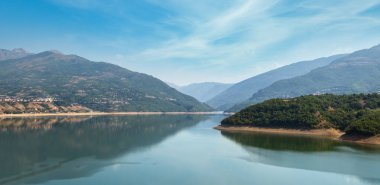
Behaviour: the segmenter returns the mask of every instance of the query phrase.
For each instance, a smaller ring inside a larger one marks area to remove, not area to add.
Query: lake
[[[225,117],[221,115],[152,115],[148,116],[109,116],[87,117],[53,117],[31,118],[0,118],[0,184],[81,185],[107,184],[156,185],[268,185],[272,184],[285,185],[301,184],[306,185],[335,185],[350,184],[354,185],[371,184],[380,184],[380,148],[377,146],[343,143],[323,138],[299,136],[290,136],[263,134],[239,133],[230,133],[222,132],[212,129]]]

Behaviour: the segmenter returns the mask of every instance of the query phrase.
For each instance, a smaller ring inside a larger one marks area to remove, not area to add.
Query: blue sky
[[[165,81],[180,84],[208,81],[227,82],[236,82],[274,68],[299,61],[308,60],[335,54],[346,53],[380,44],[380,0],[236,0],[106,0],[2,0],[0,6],[0,48],[10,49],[21,47],[33,52],[55,49],[68,54],[76,54],[95,61],[106,61],[136,71],[153,75]]]

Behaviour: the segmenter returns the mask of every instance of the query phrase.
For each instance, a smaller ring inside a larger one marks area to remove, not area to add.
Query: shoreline
[[[70,113],[32,113],[12,114],[0,114],[0,118],[4,118],[23,117],[44,117],[63,116],[93,116],[114,115],[224,115],[224,113],[222,112],[94,112],[76,113],[72,113],[68,112]]]
[[[367,144],[380,145],[380,136],[365,137],[361,136],[348,136],[344,134],[346,133],[335,129],[309,129],[311,130],[300,129],[275,128],[252,127],[246,126],[227,126],[217,125],[214,129],[227,132],[253,133],[257,133],[276,134],[280,135],[301,136],[312,136],[329,138],[335,140],[339,141],[356,143],[361,144]]]

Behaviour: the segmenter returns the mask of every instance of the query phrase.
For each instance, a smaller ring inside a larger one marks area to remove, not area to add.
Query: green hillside
[[[327,94],[316,96],[311,95],[288,99],[271,99],[244,109],[234,115],[223,120],[222,125],[250,126],[284,128],[312,129],[323,128],[333,128],[341,130],[351,134],[370,135],[375,135],[380,134],[380,94],[373,94],[335,95]]]
[[[212,110],[208,105],[199,102],[190,96],[185,95],[170,87],[163,82],[151,76],[144,74],[130,71],[121,67],[112,64],[101,62],[93,62],[78,56],[72,55],[65,55],[55,52],[48,51],[18,59],[8,60],[0,62],[0,95],[2,95],[25,98],[52,97],[57,99],[59,103],[64,105],[77,104],[84,106],[97,111],[201,111],[208,111]]]

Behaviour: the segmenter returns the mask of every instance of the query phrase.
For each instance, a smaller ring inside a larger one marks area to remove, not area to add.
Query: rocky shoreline
[[[345,134],[345,132],[340,131],[336,129],[298,129],[276,128],[268,128],[258,127],[236,126],[228,126],[220,125],[216,127],[215,128],[215,129],[226,132],[237,132],[266,133],[270,134],[293,135],[301,135],[312,136],[327,137],[336,140],[348,142],[353,142],[363,144],[373,144],[380,145],[380,135],[368,137],[362,136],[353,136]]]

